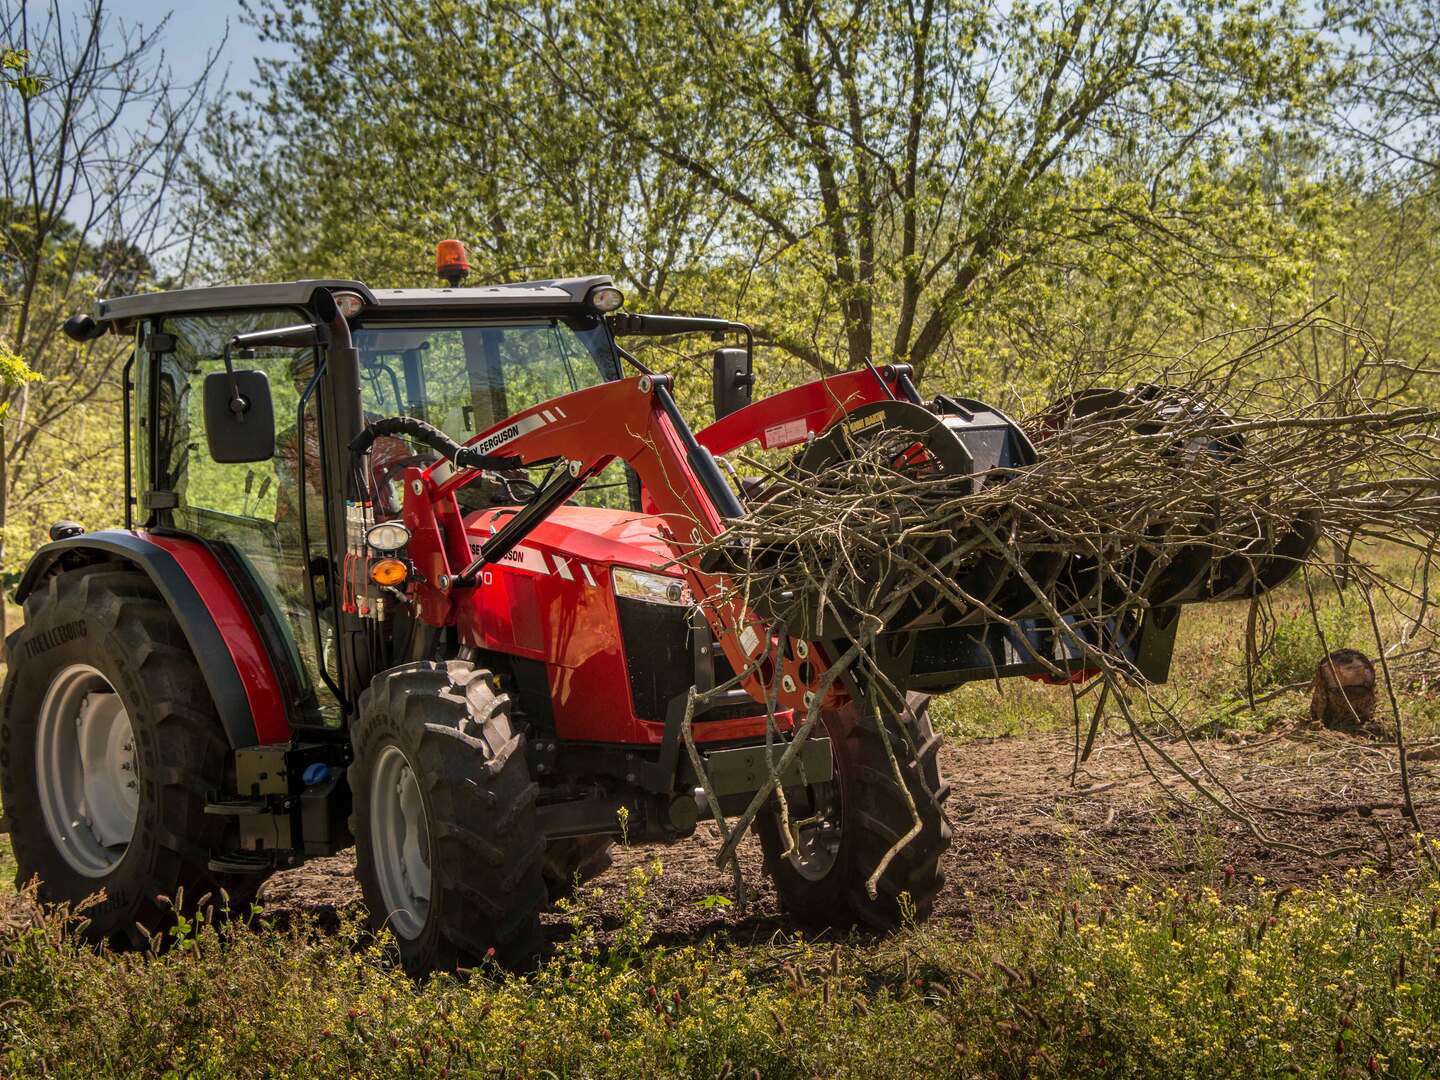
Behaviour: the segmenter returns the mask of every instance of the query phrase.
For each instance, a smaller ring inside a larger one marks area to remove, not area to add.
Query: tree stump
[[[1376,673],[1373,663],[1358,650],[1342,649],[1331,653],[1319,662],[1313,683],[1310,710],[1312,722],[1328,728],[1352,731],[1360,730],[1370,732],[1374,727]]]

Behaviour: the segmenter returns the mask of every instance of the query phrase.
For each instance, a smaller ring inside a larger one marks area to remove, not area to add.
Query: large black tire
[[[545,859],[544,878],[551,903],[571,898],[578,887],[599,876],[612,865],[613,839],[607,835],[548,839]]]
[[[821,786],[815,797],[833,799],[839,835],[828,856],[817,860],[805,874],[785,852],[777,805],[770,806],[755,819],[766,871],[775,883],[782,907],[800,923],[816,928],[845,930],[859,924],[881,930],[895,929],[908,907],[918,921],[928,917],[944,880],[938,862],[950,843],[952,833],[941,809],[950,789],[940,781],[938,761],[939,736],[933,732],[924,695],[912,695],[903,716],[887,721],[891,744],[923,828],[894,858],[878,882],[876,899],[870,898],[865,884],[887,851],[913,827],[914,819],[898,786],[877,725],[862,721],[853,705],[825,713],[821,720],[831,741],[835,774],[833,784]],[[906,725],[919,753],[913,752],[900,724]],[[791,805],[792,818],[803,816],[805,808]]]
[[[509,695],[498,692],[493,674],[464,661],[410,663],[378,675],[361,697],[352,733],[355,757],[348,773],[354,801],[350,829],[356,838],[357,872],[374,929],[391,929],[405,970],[413,975],[479,965],[489,958],[511,969],[530,966],[544,944],[538,916],[548,900],[542,876],[545,848],[535,812],[537,788],[530,778],[522,736],[512,724]],[[404,910],[397,910],[393,876],[387,900],[386,867],[401,864],[404,886],[413,888],[415,876],[385,841],[385,779],[397,752],[418,783],[426,834],[420,842],[427,894]],[[377,776],[384,789],[376,800]]]
[[[215,875],[207,869],[211,853],[225,848],[226,819],[204,813],[208,793],[226,789],[233,767],[230,748],[198,665],[173,615],[145,574],[111,563],[55,574],[25,600],[25,624],[6,641],[9,672],[0,701],[0,791],[17,866],[17,886],[38,878],[38,896],[43,902],[76,905],[104,890],[105,899],[86,908],[88,937],[116,945],[143,945],[173,923],[172,905],[191,911],[208,895],[216,909],[223,909],[219,890],[225,889],[231,912],[244,912],[264,876]],[[133,737],[133,785],[139,794],[133,834],[109,872],[82,873],[60,849],[62,842],[42,810],[37,743],[48,692],[84,666],[98,672],[124,707]]]

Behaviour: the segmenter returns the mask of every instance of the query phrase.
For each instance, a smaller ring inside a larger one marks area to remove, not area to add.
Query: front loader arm
[[[645,375],[583,389],[522,411],[472,438],[467,445],[493,457],[509,457],[526,466],[555,462],[552,478],[533,501],[513,516],[471,556],[455,493],[480,475],[476,469],[453,470],[447,460],[407,471],[404,516],[412,534],[411,553],[422,581],[418,583],[421,616],[436,625],[448,621],[453,590],[478,585],[484,566],[504,557],[541,519],[617,458],[635,470],[663,523],[661,532],[725,655],[755,700],[765,702],[772,685],[778,686],[777,709],[805,709],[827,665],[819,650],[809,643],[780,648],[766,624],[735,595],[728,575],[707,572],[700,567],[699,550],[727,530],[726,519],[744,512],[707,450],[691,435],[669,392],[669,377]]]
[[[843,416],[865,404],[896,399],[918,403],[918,396],[909,380],[910,367],[906,365],[887,365],[878,369],[862,368],[811,381],[764,398],[735,411],[696,433],[695,439],[713,454],[723,455],[752,442],[757,442],[764,450],[776,449],[804,443],[810,435],[822,434]]]

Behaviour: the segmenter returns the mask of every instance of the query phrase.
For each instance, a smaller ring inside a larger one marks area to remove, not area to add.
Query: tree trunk
[[[7,521],[8,505],[8,447],[4,422],[0,420],[0,567],[4,566],[5,550],[5,540],[4,529]],[[0,664],[7,661],[5,640],[8,635],[8,597],[0,594]]]
[[[1341,649],[1331,653],[1319,662],[1312,686],[1311,719],[1315,724],[1339,730],[1367,731],[1372,727],[1376,703],[1375,691],[1376,679],[1375,667],[1369,659],[1355,649]]]

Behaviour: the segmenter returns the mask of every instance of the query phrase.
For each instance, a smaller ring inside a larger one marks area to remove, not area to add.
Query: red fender
[[[198,661],[232,748],[286,742],[291,738],[289,709],[267,647],[233,580],[214,553],[201,541],[181,535],[140,530],[105,530],[69,538],[40,547],[27,569],[16,592],[21,602],[45,577],[80,557],[81,562],[120,558],[147,573],[174,615]]]

